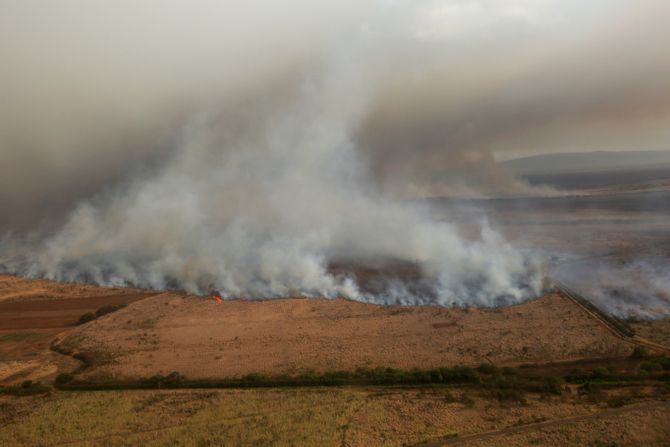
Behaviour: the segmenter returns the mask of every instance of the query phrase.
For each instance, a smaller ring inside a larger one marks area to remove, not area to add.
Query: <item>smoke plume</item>
[[[6,271],[61,280],[157,287],[178,287],[199,293],[215,287],[232,296],[340,295],[374,301],[493,305],[533,297],[542,288],[541,264],[532,256],[514,249],[483,220],[467,228],[433,217],[430,208],[406,200],[413,196],[455,193],[504,195],[535,192],[495,163],[495,154],[591,139],[604,126],[629,124],[615,136],[638,140],[640,133],[667,121],[670,97],[656,93],[668,84],[670,67],[637,50],[651,38],[664,37],[658,11],[668,11],[664,2],[647,0],[637,6],[603,5],[581,9],[576,2],[501,2],[438,1],[310,2],[297,0],[244,6],[228,1],[106,2],[72,0],[45,5],[34,1],[0,3],[0,46],[6,65],[1,72],[0,139],[4,159],[0,169],[0,204],[5,212],[1,228],[12,233],[0,245],[0,265]],[[367,293],[353,277],[328,270],[333,262],[365,263],[406,262],[417,266],[421,275],[410,284],[389,281],[378,294]],[[629,22],[603,21],[602,12],[654,21],[642,31],[628,29]],[[614,56],[600,54],[604,41],[624,35],[626,45]]]
[[[670,316],[670,279],[667,275],[668,259],[643,258],[630,261],[608,262],[592,260],[581,260],[574,262],[561,264],[553,273],[554,278],[566,282],[583,293],[600,308],[620,318],[636,318],[647,319],[666,318]]]

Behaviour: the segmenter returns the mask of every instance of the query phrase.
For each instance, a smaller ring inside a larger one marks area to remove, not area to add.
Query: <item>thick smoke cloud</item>
[[[21,235],[5,238],[0,259],[3,269],[33,276],[202,291],[215,286],[234,296],[283,296],[297,293],[390,301],[418,300],[450,304],[514,302],[535,295],[543,285],[537,261],[511,247],[483,222],[466,235],[455,225],[432,219],[429,211],[397,197],[450,193],[505,194],[533,191],[496,165],[494,151],[527,150],[550,136],[547,146],[593,135],[594,126],[628,123],[624,134],[631,137],[668,117],[670,98],[655,93],[668,84],[668,65],[653,63],[658,52],[646,43],[665,34],[658,19],[643,29],[618,20],[633,14],[654,19],[667,10],[664,2],[648,0],[626,7],[610,2],[584,8],[552,1],[306,2],[256,3],[246,6],[224,1],[99,2],[74,0],[48,4],[29,1],[0,3],[0,47],[7,67],[0,72],[4,100],[0,108],[0,135],[4,161],[0,168],[0,204],[7,214],[0,225]],[[338,260],[357,262],[404,261],[418,265],[423,278],[414,284],[389,284],[382,296],[367,296],[352,279],[328,273],[328,264]],[[618,54],[600,54],[611,35],[625,39]]]
[[[65,280],[85,280],[105,284],[132,284],[160,288],[175,286],[199,293],[215,287],[233,296],[269,297],[299,294],[337,296],[387,302],[422,302],[487,305],[518,301],[538,293],[542,286],[541,272],[533,260],[513,249],[484,224],[476,241],[467,241],[454,225],[432,220],[426,210],[381,196],[370,187],[350,137],[351,117],[357,117],[361,95],[339,96],[334,94],[351,74],[328,68],[319,76],[282,89],[277,98],[265,96],[225,110],[201,115],[186,129],[174,157],[157,172],[104,199],[98,204],[80,204],[62,230],[25,258],[26,247],[21,244],[5,266],[22,273]],[[378,295],[363,294],[352,279],[328,274],[327,265],[333,260],[362,263],[386,260],[414,262],[420,267],[423,280],[410,288],[391,283]]]
[[[620,318],[640,318],[644,319],[665,318],[670,317],[670,279],[667,274],[667,259],[642,258],[627,262],[608,262],[592,260],[581,260],[560,265],[552,273],[553,277],[568,284],[583,293],[600,308]]]

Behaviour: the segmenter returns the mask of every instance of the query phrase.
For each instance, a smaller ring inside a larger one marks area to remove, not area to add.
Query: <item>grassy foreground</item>
[[[70,374],[58,376],[55,388],[27,381],[20,386],[0,388],[0,446],[98,445],[113,446],[180,446],[271,445],[281,446],[408,445],[570,417],[647,401],[665,402],[670,394],[670,359],[645,357],[641,352],[606,367],[605,363],[582,368],[564,365],[540,367],[500,368],[487,364],[476,368],[458,367],[405,371],[387,368],[361,369],[350,372],[309,373],[291,378],[254,375],[212,383],[189,382],[176,373],[135,382],[86,384]],[[626,436],[637,431],[628,429],[612,436]],[[661,432],[658,436],[662,440],[669,433]],[[667,418],[667,411],[655,417]],[[572,436],[569,429],[560,436]],[[654,422],[660,428],[667,424]],[[603,431],[593,431],[600,437]]]
[[[138,390],[69,392],[54,390],[46,394],[27,396],[0,396],[0,446],[138,446],[400,446],[466,436],[471,434],[584,415],[588,416],[608,408],[605,402],[596,403],[585,397],[529,394],[523,403],[495,400],[482,390],[441,386],[417,388],[361,387],[201,390]],[[604,421],[605,426],[568,426],[552,433],[544,432],[529,433],[532,445],[618,445],[622,441],[635,441],[636,427],[644,426],[646,441],[624,445],[663,445],[668,436],[667,421],[669,407],[662,411],[625,419],[632,427],[617,423],[623,430],[613,430],[612,422]],[[654,396],[639,396],[635,399],[658,401]],[[618,444],[596,444],[612,440]]]
[[[437,404],[442,405],[442,416],[458,407],[472,408],[472,401],[462,403],[446,400],[444,391],[434,390],[428,392],[409,391],[385,393],[378,390],[340,388],[312,389],[216,390],[107,391],[70,393],[55,391],[48,395],[17,398],[4,397],[0,404],[0,446],[39,446],[68,444],[81,446],[92,445],[124,446],[263,445],[338,446],[346,439],[357,440],[357,444],[367,439],[377,444],[401,445],[455,434],[455,427],[435,423],[431,417],[425,417],[425,413]]]

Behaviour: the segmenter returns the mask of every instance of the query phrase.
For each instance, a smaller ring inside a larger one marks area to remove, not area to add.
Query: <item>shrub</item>
[[[647,350],[643,347],[639,346],[636,346],[632,352],[630,356],[631,358],[635,359],[639,359],[643,358],[647,356]]]
[[[607,403],[609,407],[614,408],[619,408],[626,405],[630,404],[633,400],[631,396],[616,396],[609,399],[608,399]]]
[[[159,389],[164,387],[171,388],[180,387],[183,385],[185,378],[179,373],[174,371],[165,376],[158,374],[151,377],[147,379],[145,379],[145,383],[148,385]]]
[[[159,374],[152,376],[146,380],[148,384],[153,387],[159,388],[163,385],[165,378],[165,377]]]
[[[587,382],[580,386],[578,390],[579,394],[586,397],[590,400],[595,401],[600,401],[603,397],[603,393],[601,385],[593,382]]]
[[[87,323],[96,319],[96,315],[91,312],[88,312],[82,315],[81,315],[77,323],[79,325],[81,325]]]
[[[547,394],[560,395],[564,392],[563,391],[565,383],[562,378],[554,377],[548,377],[542,384],[537,391]]]
[[[665,357],[661,357],[661,358],[656,359],[656,363],[661,366],[664,370],[670,370],[670,358]]]
[[[184,377],[179,373],[175,371],[173,371],[164,378],[164,383],[169,386],[179,386],[183,383],[184,379]]]
[[[95,315],[96,317],[100,317],[107,314],[114,312],[123,308],[127,306],[124,304],[120,304],[116,305],[112,304],[108,304],[101,307],[96,310]]]
[[[25,380],[27,381],[22,382],[20,386],[11,386],[3,388],[0,388],[0,394],[3,394],[19,396],[27,396],[46,393],[50,391],[50,387],[47,386],[39,382],[34,382],[30,380]]]
[[[600,380],[607,378],[609,375],[609,371],[605,368],[600,367],[602,368],[596,368],[596,369],[592,371],[591,376],[593,379]]]
[[[477,371],[483,374],[499,374],[500,371],[499,368],[494,365],[490,364],[483,363],[478,366]]]
[[[516,389],[500,389],[493,392],[493,396],[501,403],[517,403],[522,405],[527,403],[525,397],[521,391]]]
[[[480,383],[481,379],[478,373],[475,369],[469,367],[461,366],[457,366],[452,368],[440,368],[441,375],[442,375],[444,383]]]
[[[69,373],[60,373],[55,379],[55,383],[59,385],[66,384],[70,382],[74,379],[73,375]]]
[[[241,381],[245,383],[262,383],[268,380],[268,378],[262,374],[258,373],[251,373],[244,376],[242,377]]]
[[[444,400],[448,403],[452,403],[456,402],[456,398],[454,397],[452,393],[447,390],[444,394]]]
[[[662,371],[663,370],[663,366],[658,362],[654,361],[648,361],[643,363],[640,367],[641,369],[650,373]]]
[[[475,405],[475,401],[468,395],[464,392],[460,395],[461,396],[459,400],[461,404],[468,407],[472,407]]]

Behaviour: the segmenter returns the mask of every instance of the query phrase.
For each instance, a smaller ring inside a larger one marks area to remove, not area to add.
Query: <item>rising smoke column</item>
[[[442,194],[455,186],[485,193],[529,192],[495,163],[492,151],[515,139],[530,147],[547,134],[573,135],[588,129],[588,122],[620,123],[621,112],[633,108],[639,121],[668,110],[667,95],[649,94],[648,86],[664,86],[667,63],[637,83],[634,69],[614,78],[581,76],[604,64],[588,51],[573,52],[602,20],[583,19],[574,1],[563,16],[557,2],[496,1],[362,2],[289,2],[243,6],[227,1],[86,2],[73,0],[47,5],[29,1],[1,3],[0,46],[10,62],[0,74],[4,102],[0,109],[0,144],[3,149],[0,201],[8,211],[4,229],[41,228],[27,237],[5,237],[0,253],[3,270],[32,276],[156,287],[181,287],[197,292],[214,286],[234,296],[283,296],[297,293],[398,301],[491,304],[521,300],[538,292],[541,280],[536,261],[511,247],[483,221],[464,233],[455,225],[433,219],[429,210],[389,195]],[[358,262],[402,260],[419,265],[425,280],[415,288],[391,283],[382,297],[368,297],[352,280],[327,273],[328,263],[342,258]],[[617,53],[607,73],[627,65]],[[573,27],[551,21],[554,17],[581,20]],[[663,2],[640,2],[662,11]],[[639,54],[634,38],[627,54]]]
[[[387,197],[375,188],[351,138],[351,129],[366,104],[365,94],[340,95],[342,91],[353,92],[364,82],[354,65],[335,56],[318,71],[292,85],[283,85],[277,97],[250,98],[197,116],[184,130],[174,156],[154,174],[143,177],[99,201],[80,204],[60,231],[40,241],[28,257],[24,246],[17,251],[22,256],[5,258],[4,268],[24,274],[60,280],[159,288],[178,287],[200,293],[214,287],[233,297],[274,297],[294,295],[337,296],[380,302],[492,305],[519,301],[537,295],[543,283],[538,263],[512,248],[483,222],[475,240],[468,241],[453,224],[433,220],[424,208]],[[361,292],[352,278],[328,274],[327,264],[336,258],[363,262],[385,260],[416,262],[424,277],[420,293],[395,282],[375,296]]]

